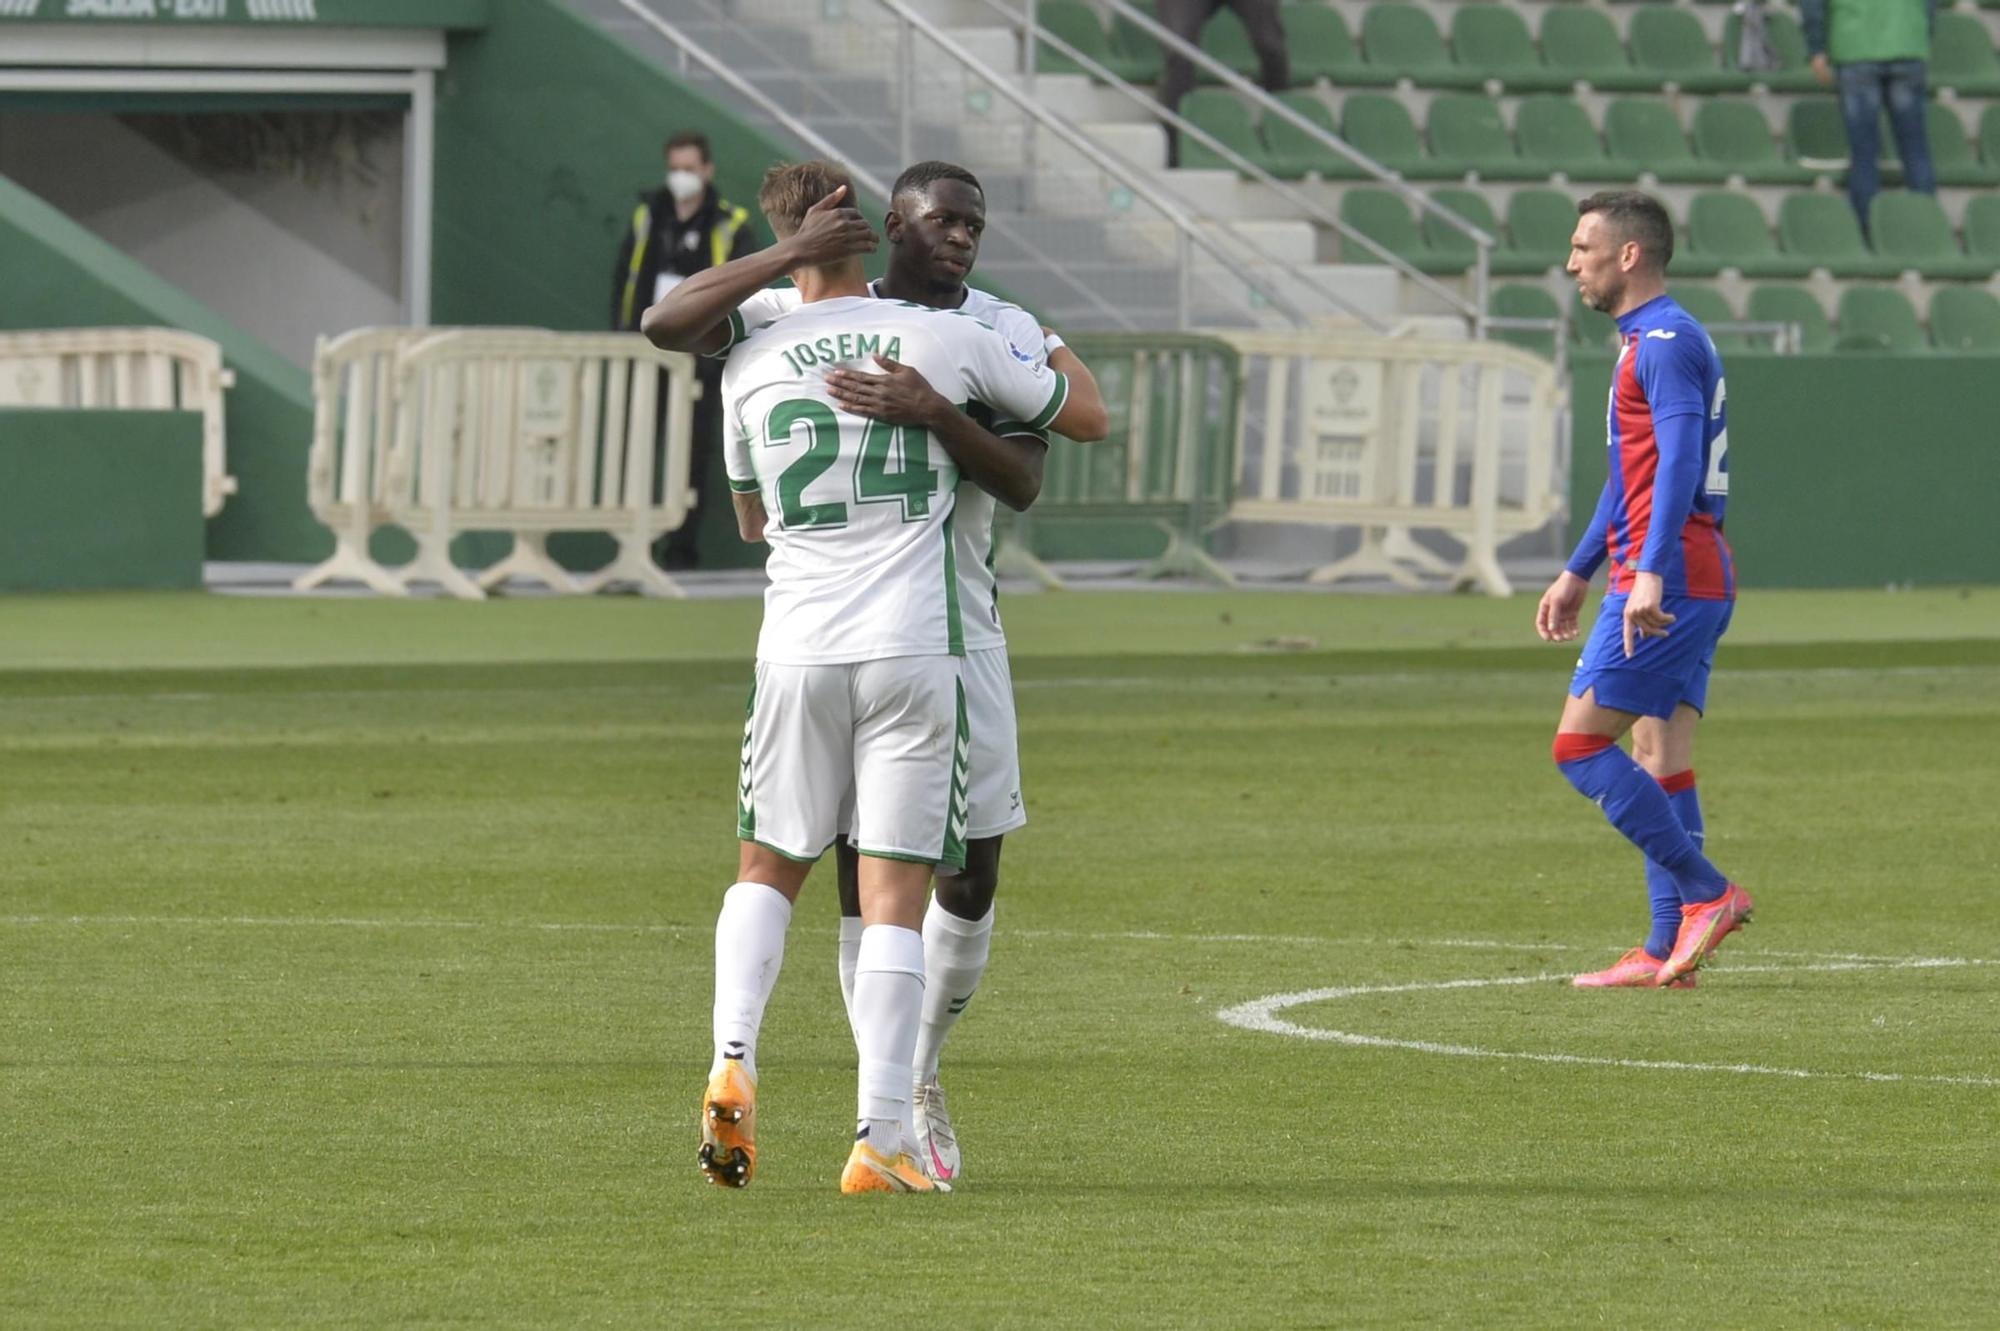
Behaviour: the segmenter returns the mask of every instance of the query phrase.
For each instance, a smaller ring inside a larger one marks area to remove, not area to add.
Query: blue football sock
[[[1643,949],[1657,960],[1664,960],[1669,956],[1677,936],[1681,918],[1682,898],[1673,874],[1649,858],[1646,867],[1647,888],[1652,912],[1652,927]],[[1659,778],[1672,808],[1698,850],[1703,846],[1705,834],[1693,770]]]
[[[1712,900],[1727,890],[1727,880],[1705,857],[1687,832],[1662,786],[1608,737],[1562,732],[1555,739],[1554,755],[1561,771],[1577,790],[1598,804],[1612,824],[1673,879],[1683,904]]]

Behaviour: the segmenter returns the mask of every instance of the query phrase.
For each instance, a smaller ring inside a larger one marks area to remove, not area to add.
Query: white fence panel
[[[1512,591],[1498,560],[1498,545],[1509,537],[1539,530],[1566,510],[1567,403],[1554,366],[1530,353],[1496,343],[1359,338],[1305,334],[1219,333],[1242,354],[1242,405],[1231,521],[1321,524],[1362,529],[1359,550],[1312,573],[1315,583],[1359,576],[1387,576],[1402,585],[1419,586],[1418,572],[1434,574],[1502,596]],[[1465,547],[1462,562],[1454,568],[1411,539],[1411,530],[1442,531]]]
[[[395,438],[397,368],[401,352],[435,330],[369,327],[316,343],[314,366],[314,427],[308,462],[308,503],[315,516],[334,533],[336,547],[332,556],[294,581],[295,590],[308,590],[334,580],[357,579],[381,594],[407,595],[405,584],[368,554],[371,533],[389,523],[390,452]]]
[[[223,366],[221,348],[213,340],[169,327],[67,329],[0,334],[0,406],[51,408],[186,410],[203,417],[204,517],[215,517],[238,484],[227,472],[223,392],[234,384],[234,374]]]

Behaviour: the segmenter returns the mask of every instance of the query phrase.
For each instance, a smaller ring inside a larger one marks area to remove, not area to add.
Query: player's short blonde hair
[[[842,186],[849,187],[844,206],[854,206],[852,182],[846,169],[835,163],[816,159],[775,165],[765,174],[758,196],[760,208],[776,235],[782,239],[797,231],[807,210]]]

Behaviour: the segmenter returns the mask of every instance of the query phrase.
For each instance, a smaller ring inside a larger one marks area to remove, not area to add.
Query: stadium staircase
[[[1432,0],[1295,0],[1284,7],[1295,84],[1281,100],[1493,236],[1491,312],[1525,319],[1566,317],[1575,346],[1602,346],[1609,321],[1579,306],[1560,271],[1579,193],[1633,183],[1661,195],[1677,219],[1674,293],[1706,322],[1796,325],[1803,350],[2000,352],[2000,56],[2000,0],[1957,0],[1940,8],[1931,71],[1930,135],[1940,186],[1935,200],[1904,192],[1885,125],[1883,186],[1865,237],[1843,192],[1848,147],[1834,98],[1811,78],[1795,8],[1771,3],[1764,12],[1777,70],[1738,68],[1740,17],[1726,0],[1532,0],[1510,5]],[[981,270],[1059,320],[1118,327],[1064,288],[1060,265],[1153,329],[1173,320],[1171,252],[1135,263],[1124,230],[1156,230],[1122,191],[1081,189],[1044,131],[1032,162],[1023,150],[1023,121],[974,79],[955,97],[923,96],[922,154],[954,157],[979,170],[1016,241],[991,240]],[[1047,44],[1038,53],[1035,98],[1179,199],[1194,201],[1233,240],[1262,247],[1261,271],[1312,275],[1379,320],[1445,312],[1437,297],[1201,144],[1187,142],[1181,169],[1167,170],[1165,131],[1144,111]],[[857,163],[888,177],[899,163],[894,17],[876,0],[647,0],[823,132]],[[1246,96],[1207,79],[1182,103],[1184,116],[1416,270],[1470,295],[1473,243]],[[1090,0],[1038,0],[1042,28],[1136,84],[1150,88],[1161,67],[1161,46],[1138,25]],[[1020,10],[1023,0],[922,0],[914,6],[987,64],[1021,79],[1021,44],[995,5]],[[1273,323],[1272,312],[1228,281],[1208,283],[1196,322]],[[1225,9],[1202,32],[1202,48],[1247,78],[1257,65],[1241,23]],[[636,42],[656,38],[622,0],[572,0]],[[1518,331],[1495,334],[1548,352],[1551,334]],[[1721,336],[1725,350],[1769,342],[1749,329]],[[1316,300],[1314,318],[1356,313]]]

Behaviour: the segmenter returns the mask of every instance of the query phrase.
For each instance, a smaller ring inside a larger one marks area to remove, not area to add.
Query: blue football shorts
[[[1568,692],[1577,698],[1593,688],[1599,706],[1666,720],[1684,702],[1705,713],[1707,688],[1717,645],[1728,628],[1735,601],[1702,599],[1670,594],[1664,597],[1663,608],[1676,617],[1665,637],[1635,639],[1634,655],[1626,659],[1623,646],[1623,617],[1627,596],[1621,593],[1605,596],[1576,667]]]

